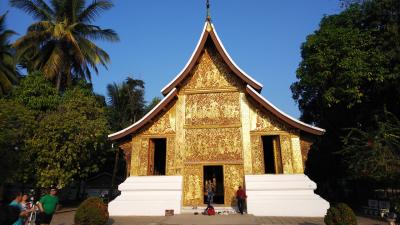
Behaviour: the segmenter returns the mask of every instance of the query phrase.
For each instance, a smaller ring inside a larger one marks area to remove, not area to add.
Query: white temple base
[[[121,195],[109,203],[108,208],[110,216],[133,216],[137,215],[144,216],[164,216],[167,209],[173,209],[175,214],[179,214],[181,210],[182,182],[182,176],[131,176],[125,180],[122,184],[119,185],[119,190],[121,191]]]
[[[304,174],[292,175],[281,175],[246,175],[245,179],[247,199],[247,212],[256,216],[277,216],[300,217],[324,217],[329,207],[329,203],[314,193],[317,185]]]

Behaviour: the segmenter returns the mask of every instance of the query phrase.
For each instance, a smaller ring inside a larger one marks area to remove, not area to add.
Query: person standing
[[[59,200],[57,196],[56,197],[57,192],[57,188],[51,188],[50,193],[40,198],[38,205],[40,211],[38,220],[36,220],[36,225],[45,224],[45,225],[49,225],[51,222],[53,215],[56,210]]]
[[[238,206],[239,211],[242,215],[243,214],[244,206],[245,199],[247,198],[247,197],[244,190],[243,190],[241,186],[240,185],[237,191],[236,195]]]

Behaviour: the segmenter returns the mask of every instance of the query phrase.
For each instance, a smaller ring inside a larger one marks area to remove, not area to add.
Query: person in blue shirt
[[[13,201],[8,205],[15,208],[19,211],[19,216],[17,220],[12,224],[15,225],[23,225],[24,219],[22,218],[27,216],[27,211],[24,211],[23,212],[21,203],[22,199],[22,193],[20,192],[18,192],[15,197]]]

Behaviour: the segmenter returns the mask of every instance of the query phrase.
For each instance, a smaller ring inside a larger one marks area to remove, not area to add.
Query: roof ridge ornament
[[[211,22],[210,9],[210,4],[209,0],[206,0],[206,21]]]

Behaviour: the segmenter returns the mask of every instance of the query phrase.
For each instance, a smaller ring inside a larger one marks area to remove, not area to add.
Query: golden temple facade
[[[216,183],[215,203],[227,206],[235,205],[235,193],[239,186],[245,186],[243,176],[257,174],[293,174],[304,173],[305,161],[314,136],[323,134],[324,130],[303,123],[283,113],[260,95],[262,86],[239,68],[234,63],[222,45],[211,22],[207,21],[204,27],[202,36],[191,58],[181,73],[161,91],[166,96],[154,109],[133,125],[109,136],[111,140],[119,141],[122,148],[130,154],[129,176],[161,176],[182,175],[183,181],[182,206],[195,206],[205,204],[205,183],[210,180]]]

